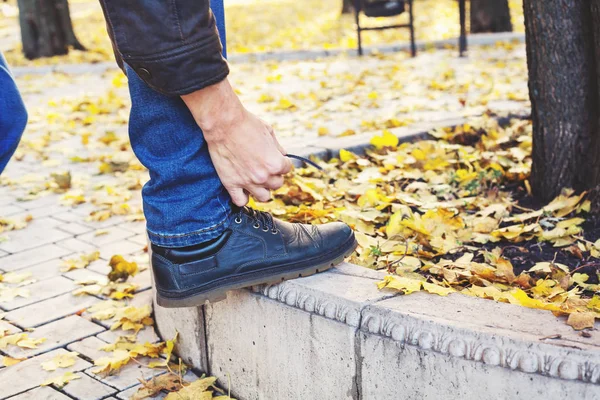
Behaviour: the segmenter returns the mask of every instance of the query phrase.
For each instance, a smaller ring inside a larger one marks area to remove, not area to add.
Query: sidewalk
[[[1,355],[26,360],[8,367],[0,367],[0,399],[78,399],[129,398],[140,385],[139,379],[165,373],[165,369],[150,369],[132,361],[113,376],[103,377],[90,371],[94,361],[111,354],[98,350],[133,331],[109,330],[113,321],[93,317],[86,309],[107,299],[103,294],[73,295],[73,291],[94,284],[105,288],[110,258],[116,255],[137,263],[140,273],[128,279],[124,292],[134,289],[133,298],[125,300],[125,305],[139,307],[152,306],[140,190],[148,174],[132,154],[127,137],[127,117],[129,105],[125,80],[115,68],[97,75],[94,65],[81,65],[76,73],[18,74],[18,81],[29,109],[30,123],[17,155],[0,179],[0,273],[6,278],[0,289],[0,309],[6,312],[0,322],[0,334],[26,332],[32,339],[47,339],[33,348],[8,345],[0,348]],[[354,58],[340,56],[323,60],[294,62],[233,63],[231,78],[247,107],[272,124],[289,153],[325,153],[363,143],[384,128],[396,133],[490,111],[499,113],[528,110],[525,46],[510,44],[486,49],[470,48],[470,58],[459,59],[453,50],[422,52],[415,60],[401,54]],[[79,355],[72,366],[49,373],[40,364],[68,351],[77,351]],[[58,385],[38,387],[47,378],[69,371],[80,376],[59,390]],[[137,334],[136,343],[154,343],[172,338],[159,338],[152,325],[146,325]],[[79,267],[62,272],[66,262],[98,251],[100,258],[88,264],[71,262]],[[150,359],[140,358],[147,365]]]

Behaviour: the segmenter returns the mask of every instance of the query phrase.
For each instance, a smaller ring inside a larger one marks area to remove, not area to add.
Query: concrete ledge
[[[443,297],[421,293],[404,296],[377,289],[375,283],[384,274],[347,263],[324,273],[275,285],[266,285],[230,293],[226,301],[192,310],[155,310],[160,333],[178,331],[186,340],[181,351],[185,359],[196,367],[219,378],[220,384],[227,387],[231,381],[232,392],[241,399],[380,399],[389,398],[418,399],[425,398],[508,399],[525,397],[551,399],[600,399],[600,336],[594,331],[591,338],[584,338],[551,313],[455,294]]]

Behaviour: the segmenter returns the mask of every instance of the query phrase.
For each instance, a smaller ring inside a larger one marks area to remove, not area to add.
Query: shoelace
[[[319,166],[319,165],[312,161],[303,157],[291,154],[287,154],[287,157],[292,159],[296,159],[301,161],[307,164],[312,166],[317,169],[322,171],[324,169],[323,168]]]
[[[245,207],[238,208],[236,212],[235,222],[239,224],[242,222],[242,216],[245,215],[251,220],[255,221],[253,227],[257,229],[262,228],[266,232],[270,230],[276,235],[277,231],[274,220],[271,214],[266,212],[261,211],[250,208],[251,207],[243,206]]]
[[[270,230],[274,235],[278,232],[276,228],[274,220],[271,214],[269,213],[257,210],[245,206],[240,208],[236,207],[235,216],[236,214],[235,221],[238,224],[242,222],[242,216],[245,215],[250,219],[255,221],[253,227],[257,229],[262,228],[266,232]],[[287,157],[299,160],[319,170],[324,170],[319,165],[312,161],[303,157],[291,154],[287,154]]]

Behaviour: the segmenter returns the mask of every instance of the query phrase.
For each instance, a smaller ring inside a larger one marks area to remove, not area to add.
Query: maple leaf
[[[149,365],[150,368],[167,367],[170,361],[174,347],[178,337],[178,333],[176,333],[173,339],[167,341],[164,347],[163,352],[165,354],[166,358],[164,361],[160,362],[151,362]]]
[[[2,364],[6,367],[8,367],[17,364],[26,359],[22,359],[14,358],[8,356],[4,356],[2,359]]]
[[[22,348],[35,349],[40,344],[42,343],[47,339],[43,338],[35,339],[29,338],[28,333],[18,333],[1,337],[0,338],[0,349],[2,350],[6,349],[10,345],[14,345]]]
[[[130,397],[130,400],[142,400],[155,397],[162,391],[175,392],[183,388],[183,384],[188,384],[188,382],[182,380],[180,376],[172,373],[168,373],[153,378],[147,381],[142,380],[140,388]]]
[[[7,287],[0,283],[0,303],[5,302],[9,302],[13,300],[17,297],[29,298],[30,294],[30,290],[26,288],[18,287]]]
[[[60,389],[66,385],[72,380],[81,379],[81,376],[72,372],[66,372],[62,375],[52,377],[43,382],[40,386],[46,386],[53,385]]]
[[[78,259],[69,259],[63,260],[63,267],[61,268],[61,272],[67,272],[76,269],[82,269],[87,267],[90,263],[99,259],[100,255],[100,251],[95,251],[88,254],[84,254],[80,255]]]
[[[339,156],[341,161],[343,162],[347,162],[355,159],[356,157],[357,156],[353,153],[344,149],[341,149],[340,152]]]
[[[212,391],[207,390],[213,385],[217,378],[211,377],[199,379],[184,387],[176,392],[172,392],[168,394],[165,398],[165,400],[209,400],[213,398]]]
[[[375,148],[380,150],[384,148],[388,148],[395,149],[398,145],[399,141],[398,137],[393,134],[387,130],[383,130],[382,136],[374,136],[370,142]]]
[[[588,328],[594,328],[595,318],[600,316],[600,315],[594,312],[576,312],[568,314],[569,316],[566,323],[572,327],[576,330],[582,330]]]
[[[116,310],[114,318],[117,321],[112,325],[110,329],[113,330],[120,328],[124,330],[133,330],[137,333],[145,325],[152,325],[154,320],[150,317],[152,312],[150,305],[146,305],[141,307],[130,306],[122,308]]]
[[[128,364],[131,359],[129,351],[124,349],[117,349],[112,352],[112,356],[108,357],[102,357],[97,359],[94,363],[96,368],[92,369],[92,373],[97,374],[109,375],[114,373],[124,366]]]
[[[79,353],[75,352],[66,352],[68,353],[61,354],[56,356],[50,360],[42,363],[41,365],[44,370],[49,371],[54,371],[59,368],[66,368],[74,365],[78,358]]]

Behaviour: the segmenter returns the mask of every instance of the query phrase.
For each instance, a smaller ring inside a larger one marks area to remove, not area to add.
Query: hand
[[[207,142],[211,158],[222,183],[231,196],[233,203],[241,207],[248,203],[250,194],[258,201],[265,202],[271,198],[270,190],[275,190],[283,186],[283,176],[292,169],[292,162],[285,156],[286,152],[279,144],[271,127],[244,108],[228,81],[224,81],[182,97],[198,124],[202,129]]]

